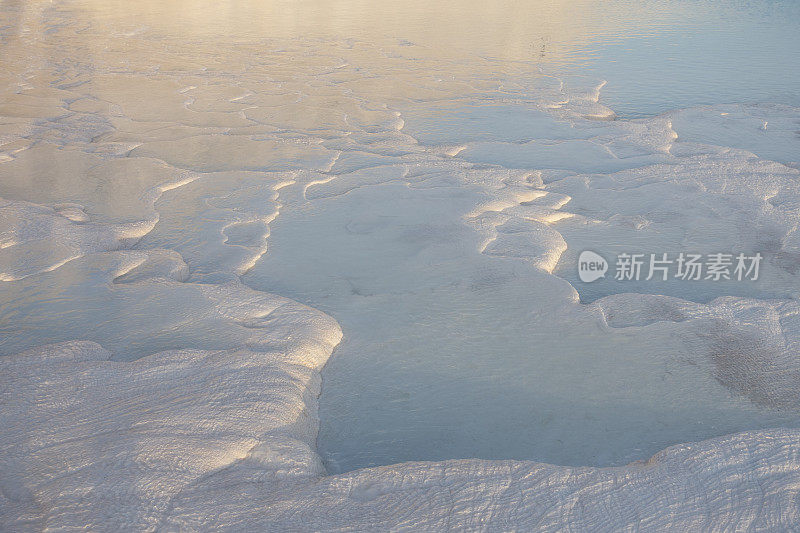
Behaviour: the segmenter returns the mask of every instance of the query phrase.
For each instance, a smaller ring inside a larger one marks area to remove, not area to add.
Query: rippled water
[[[341,325],[345,337],[323,372],[319,449],[331,472],[416,459],[525,458],[570,465],[614,465],[645,458],[668,445],[753,428],[798,424],[798,404],[783,379],[765,380],[761,354],[791,354],[797,328],[790,319],[798,294],[797,178],[800,119],[800,9],[796,2],[374,2],[356,1],[93,2],[0,2],[3,96],[0,112],[0,194],[3,212],[0,348],[5,355],[50,342],[88,338],[126,361],[171,348],[225,349],[255,344],[253,317],[243,319],[232,310],[248,301],[238,284],[281,295],[326,312]],[[588,247],[610,252],[627,247],[640,251],[765,252],[767,264],[759,284],[582,285],[575,278],[575,254]],[[624,292],[663,294],[684,300],[627,298]],[[785,346],[761,337],[778,331]]]

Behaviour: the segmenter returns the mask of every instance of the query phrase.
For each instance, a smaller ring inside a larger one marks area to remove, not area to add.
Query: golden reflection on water
[[[349,39],[378,43],[391,39],[403,39],[425,48],[424,53],[441,57],[453,58],[466,53],[508,60],[560,61],[579,60],[592,52],[592,43],[599,40],[628,36],[668,24],[682,15],[673,5],[669,11],[658,4],[628,1],[600,2],[589,0],[554,1],[550,0],[442,1],[411,0],[402,2],[376,2],[365,0],[233,0],[221,1],[199,0],[147,0],[132,2],[117,0],[77,0],[66,5],[123,34],[146,31],[159,35],[187,38],[217,39],[224,42],[290,38]],[[30,26],[40,10],[36,3],[19,3],[23,25]]]

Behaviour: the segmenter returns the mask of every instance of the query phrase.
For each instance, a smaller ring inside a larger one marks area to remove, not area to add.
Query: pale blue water
[[[649,334],[599,347],[607,337],[580,339],[590,327],[563,322],[561,336],[538,330],[530,309],[545,287],[526,267],[483,257],[473,269],[460,248],[448,248],[470,237],[455,233],[462,211],[446,212],[463,198],[447,187],[425,192],[389,186],[360,189],[320,203],[313,216],[285,214],[273,225],[272,250],[245,279],[251,285],[291,296],[332,314],[342,325],[346,337],[323,372],[319,448],[331,472],[402,461],[474,457],[531,459],[571,465],[610,465],[645,458],[669,445],[752,428],[797,424],[796,413],[759,408],[704,381],[705,372],[682,367],[660,373],[682,356],[680,344],[642,348]],[[489,2],[471,17],[460,14],[459,31],[448,24],[444,46],[465,49],[518,73],[540,69],[580,88],[605,79],[599,100],[625,120],[698,105],[743,102],[769,102],[800,106],[800,6],[793,2],[615,2],[575,4],[569,14],[540,5]],[[427,144],[485,141],[510,142],[579,135],[574,129],[563,132],[537,115],[488,105],[479,109],[449,109],[433,121],[405,114],[405,130]],[[442,5],[383,8],[388,19],[397,21],[386,36],[432,47]],[[704,301],[725,294],[772,296],[758,286],[712,286],[707,297],[698,298],[696,285],[668,289],[666,293]],[[578,172],[608,172],[597,163],[580,166],[577,158],[569,169]],[[585,302],[611,292],[600,285],[586,289]],[[307,246],[293,247],[289,238],[300,227]],[[365,228],[355,236],[339,237],[341,226]],[[360,12],[346,13],[345,20],[359,20]],[[360,34],[357,24],[340,37]],[[610,357],[595,368],[600,352]],[[614,360],[628,352],[631,360]],[[404,228],[398,236],[388,228]],[[488,162],[503,160],[494,153]],[[660,292],[651,286],[641,292]]]
[[[595,36],[589,46],[576,51],[568,69],[595,75],[608,81],[602,92],[602,101],[611,107],[621,116],[633,117],[658,113],[673,109],[705,104],[767,102],[800,106],[800,1],[763,1],[749,2],[725,1],[658,1],[642,3],[642,10],[648,11],[661,21],[640,32]]]
[[[52,115],[65,118],[63,138],[50,131],[48,139],[81,146],[77,138],[103,136],[108,115],[138,133],[111,137],[122,143],[156,142],[155,153],[186,168],[253,169],[254,141],[297,139],[343,152],[327,176],[303,172],[278,195],[280,214],[271,220],[271,185],[234,176],[205,176],[194,188],[177,188],[156,205],[161,225],[136,245],[181,251],[191,278],[206,269],[224,279],[237,276],[225,256],[230,221],[213,208],[219,203],[270,230],[252,237],[254,250],[263,236],[267,251],[240,280],[251,287],[290,297],[330,314],[342,327],[345,338],[323,371],[318,448],[331,472],[402,461],[475,457],[532,459],[571,465],[612,465],[645,458],[669,445],[748,429],[800,424],[797,410],[776,410],[757,405],[717,384],[705,356],[666,329],[613,333],[598,328],[593,316],[569,299],[570,285],[523,262],[480,254],[480,236],[464,223],[464,215],[491,197],[479,186],[482,169],[507,164],[492,147],[474,174],[460,176],[443,154],[423,153],[424,168],[403,178],[371,183],[390,165],[414,167],[420,161],[389,133],[358,128],[377,111],[403,108],[404,132],[425,144],[500,141],[511,151],[531,139],[580,140],[596,133],[556,122],[545,113],[492,101],[476,113],[464,93],[499,94],[498,80],[553,74],[575,87],[592,87],[605,80],[599,99],[625,120],[708,103],[770,102],[800,107],[800,2],[668,1],[504,1],[228,0],[186,10],[184,3],[150,1],[135,18],[118,2],[70,0],[40,17],[23,2],[0,2],[0,43],[32,69],[9,78],[9,96],[23,87],[78,91],[63,101],[96,116],[97,122],[83,122],[60,106],[48,114],[44,91],[19,104],[44,129]],[[124,359],[166,348],[222,348],[236,342],[237,335],[196,319],[193,299],[116,283],[110,305],[108,265],[90,256],[99,266],[79,276],[66,267],[23,283],[3,300],[2,353],[76,337],[99,341]],[[603,166],[601,146],[576,143],[575,157],[565,149],[524,166],[578,173],[607,172],[620,168],[617,160]],[[336,106],[355,114],[346,136],[317,126],[313,118]],[[777,286],[779,291],[716,289],[699,302],[721,295],[783,296],[794,287]],[[77,202],[75,193],[56,198],[28,189],[16,199],[47,204]],[[450,100],[449,117],[425,131],[425,111],[441,103]],[[15,49],[38,20],[47,27],[36,47]],[[734,138],[749,150],[751,136],[728,135],[718,123],[712,140]],[[273,127],[251,129],[238,114],[250,112]],[[172,133],[137,128],[156,119],[176,128]],[[154,76],[168,85],[145,84],[126,93],[127,84]],[[707,140],[705,121],[686,130],[698,141]],[[584,292],[584,302],[615,292],[598,283],[596,293]],[[664,288],[677,297],[693,297],[694,288]],[[571,248],[585,230],[562,231]],[[796,157],[776,149],[776,160],[795,161]],[[208,144],[179,141],[205,134]],[[126,48],[141,31],[141,49]],[[127,105],[106,109],[102,103],[112,99]],[[223,115],[203,116],[201,110],[218,108]],[[96,194],[106,195],[106,183],[99,179]],[[224,141],[242,140],[238,151]],[[7,171],[6,185],[19,175]],[[7,185],[0,196],[15,194]],[[356,167],[366,172],[346,177]],[[87,102],[72,100],[85,92]]]

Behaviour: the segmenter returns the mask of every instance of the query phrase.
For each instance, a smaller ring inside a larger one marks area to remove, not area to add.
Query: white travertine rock
[[[311,38],[304,16],[283,27],[270,2],[246,2],[249,12],[186,8],[183,3],[143,0],[125,7],[99,0],[32,1],[0,5],[0,401],[0,529],[12,531],[230,530],[793,530],[800,524],[800,429],[800,348],[800,183],[796,108],[772,105],[725,105],[684,109],[649,118],[621,120],[599,100],[603,82],[571,85],[520,62],[395,40],[372,28],[371,39]],[[586,248],[603,252],[620,243],[658,250],[765,252],[763,278],[737,293],[730,285],[666,286],[658,296],[569,283],[575,256]],[[554,463],[479,459],[417,461],[424,457],[547,457]],[[511,39],[488,48],[530,58],[528,41]],[[350,457],[323,456],[333,436],[359,448]],[[321,370],[325,364],[331,389],[320,407]]]

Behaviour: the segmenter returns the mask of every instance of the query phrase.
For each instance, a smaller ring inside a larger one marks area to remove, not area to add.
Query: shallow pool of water
[[[345,337],[323,371],[318,448],[330,472],[410,460],[523,458],[568,465],[617,465],[645,458],[669,445],[753,428],[798,425],[800,412],[789,378],[775,378],[773,360],[789,360],[794,346],[800,246],[797,228],[800,79],[800,8],[796,2],[624,1],[424,1],[240,0],[185,2],[72,0],[52,3],[0,3],[4,87],[0,195],[6,200],[0,258],[4,291],[0,348],[5,355],[45,343],[81,338],[99,342],[122,360],[172,348],[224,349],[255,344],[252,321],[227,308],[220,285],[274,292],[326,312],[340,324]],[[763,278],[756,283],[580,283],[574,259],[584,248],[599,251],[764,253]]]

